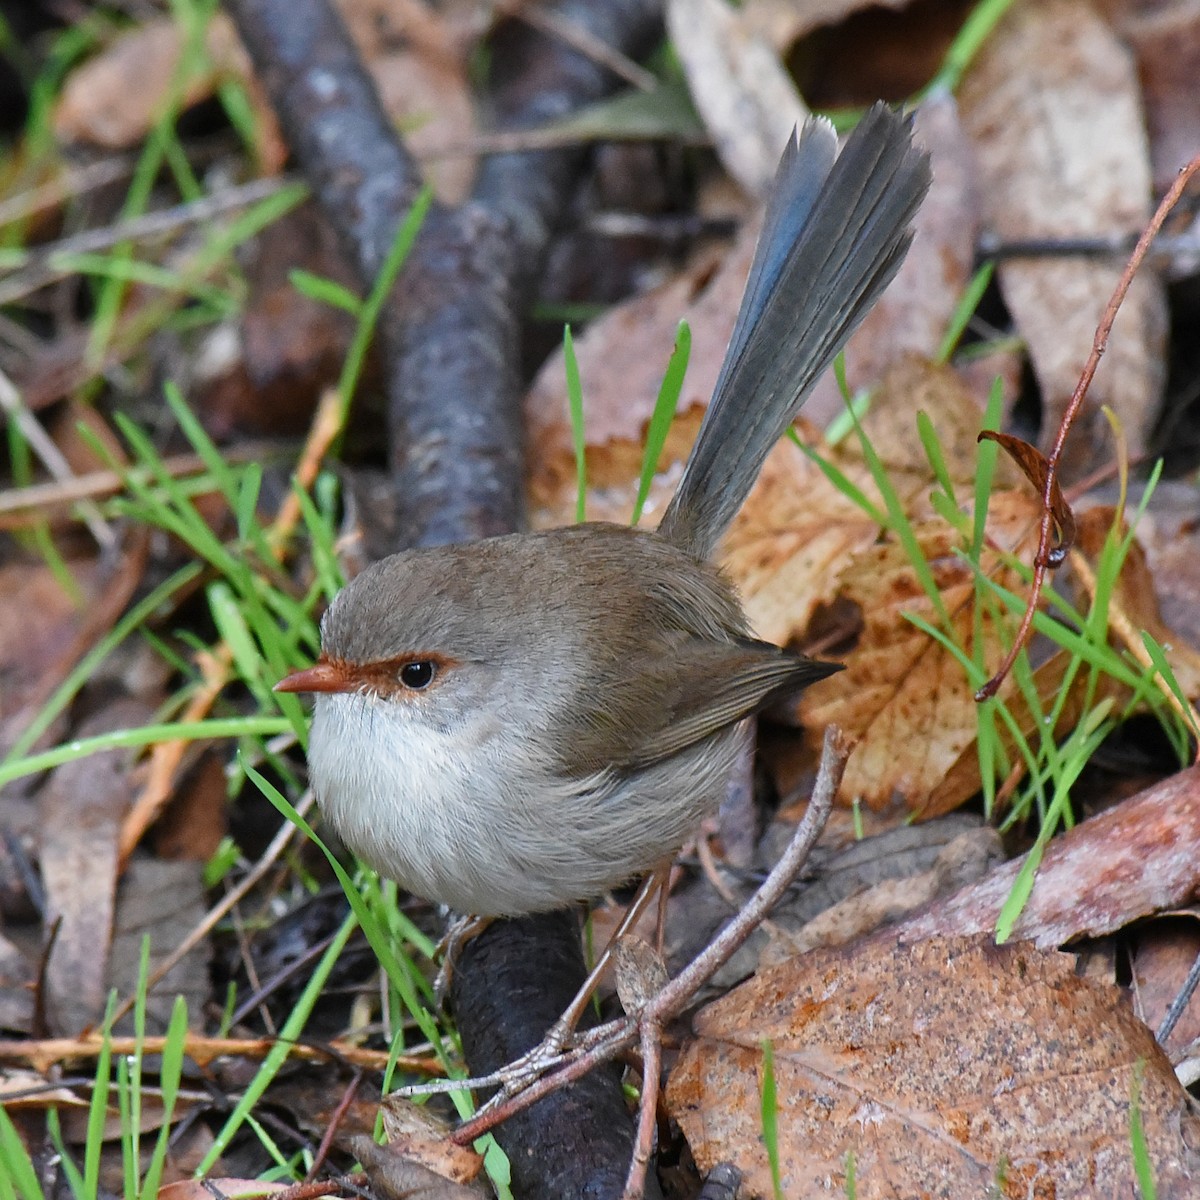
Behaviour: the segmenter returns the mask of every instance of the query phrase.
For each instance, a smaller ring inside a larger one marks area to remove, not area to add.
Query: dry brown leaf
[[[841,596],[855,604],[862,614],[863,630],[843,672],[801,695],[796,711],[807,729],[822,729],[833,722],[858,741],[850,757],[840,794],[876,809],[923,801],[975,739],[977,725],[971,686],[959,661],[903,616],[909,612],[936,626],[941,621],[900,544],[889,541],[862,553],[841,575]],[[961,537],[939,518],[916,525],[913,531],[930,567],[956,641],[970,655],[975,642],[973,607],[974,573],[954,553]],[[994,543],[1011,553],[1027,555],[1036,533],[1036,503],[1023,492],[995,493],[989,506],[989,531]],[[981,562],[986,575],[1013,588],[1017,576],[995,549],[985,549]],[[980,626],[989,660],[1000,645],[994,623],[985,617]],[[1003,695],[1012,696],[1016,687],[1010,680]]]
[[[1161,193],[1168,189],[1181,169],[1200,151],[1200,124],[1196,119],[1196,80],[1200,75],[1200,4],[1195,0],[1178,0],[1165,4],[1147,4],[1140,0],[1101,0],[1100,6],[1137,57],[1138,74],[1146,109],[1155,191]]]
[[[1062,491],[1057,473],[1051,480],[1049,461],[1034,445],[1016,436],[989,429],[980,434],[980,439],[993,441],[1001,447],[1034,487],[1035,493],[1044,498],[1047,480],[1051,485],[1050,506],[1058,533],[1058,544],[1051,547],[1051,565],[1059,565],[1075,539],[1076,530],[1074,514]]]
[[[986,223],[1004,240],[1117,235],[1140,231],[1149,216],[1151,189],[1148,153],[1136,71],[1129,55],[1087,0],[1025,0],[1013,8],[990,36],[959,91],[962,116],[977,151]],[[1003,262],[999,277],[1005,300],[1027,345],[1043,396],[1042,444],[1052,439],[1089,353],[1097,325],[1120,274],[1121,265],[1065,258]],[[1132,453],[1141,452],[1156,414],[1164,372],[1165,300],[1160,282],[1143,271],[1130,288],[1089,394],[1089,402],[1068,443],[1066,463],[1076,475],[1092,468],[1106,451],[1107,426],[1099,407],[1106,403],[1117,413],[1129,435]]]
[[[867,513],[834,486],[808,456],[786,440],[771,453],[758,480],[723,541],[720,555],[722,566],[737,585],[757,636],[782,644],[802,639],[818,605],[831,603],[840,591],[842,572],[875,543],[879,528]],[[968,495],[975,470],[981,408],[952,369],[905,355],[887,373],[862,424],[909,516],[928,516],[932,472],[918,434],[916,412],[924,411],[937,431],[951,478]],[[834,450],[820,449],[880,509],[883,505],[866,466],[858,439],[852,435]],[[809,446],[819,441],[808,425],[800,423],[801,437]],[[998,477],[1004,483],[1014,476],[1002,471]]]
[[[798,40],[817,28],[838,23],[857,12],[874,7],[904,8],[911,0],[810,0],[798,5],[795,0],[746,0],[742,7],[746,24],[760,34],[781,52],[789,48]]]
[[[789,440],[773,449],[745,505],[736,517],[721,545],[720,564],[737,586],[756,635],[781,645],[801,637],[819,604],[832,602],[837,595],[841,574],[849,561],[872,546],[878,535],[878,525],[828,480],[812,460]],[[811,443],[818,439],[807,425],[804,440]],[[861,477],[855,481],[869,487]]]
[[[1200,888],[1200,770],[1192,766],[1066,831],[1047,845],[1031,894],[1017,921],[1013,937],[1032,940],[1044,948],[1054,948],[1080,937],[1099,937],[1123,928],[1135,920],[1190,903]],[[979,883],[966,888],[901,925],[899,933],[907,939],[991,931],[1024,863],[1023,859],[1004,864]]]
[[[422,4],[382,5],[345,0],[343,13],[378,88],[385,110],[400,126],[414,153],[429,155],[448,144],[463,145],[475,132],[474,111],[467,79],[465,48]],[[177,21],[165,17],[151,19],[117,36],[106,48],[70,73],[54,114],[55,135],[65,142],[84,142],[110,149],[125,149],[140,142],[159,119],[168,100],[184,44],[184,33]],[[210,98],[223,80],[234,77],[247,87],[258,126],[256,144],[268,170],[280,169],[287,153],[272,110],[266,102],[229,16],[218,12],[206,29],[207,68],[191,76],[181,102],[185,108]],[[458,155],[431,165],[426,175],[439,198],[450,204],[462,201],[474,176],[474,159]]]
[[[672,1074],[666,1098],[702,1169],[730,1160],[745,1174],[744,1196],[769,1197],[773,1191],[761,1123],[763,1042],[773,1045],[782,1192],[792,1200],[838,1194],[846,1184],[847,1155],[853,1153],[859,1200],[901,1196],[977,1196],[998,1185],[1003,1196],[1094,1197],[1100,1179],[1106,1195],[1136,1194],[1130,1145],[1131,1097],[1135,1090],[1160,1198],[1191,1196],[1200,1171],[1198,1118],[1151,1033],[1133,1014],[1117,989],[1076,977],[1070,957],[1024,945],[996,947],[983,939],[937,939],[915,943],[873,943],[793,960],[758,976],[696,1016],[697,1036]]]
[[[422,1163],[407,1157],[391,1145],[377,1145],[370,1136],[359,1134],[347,1139],[352,1153],[359,1159],[371,1180],[373,1189],[383,1195],[403,1197],[407,1200],[479,1200],[491,1194],[490,1188],[467,1185],[446,1177]]]
[[[1161,919],[1137,929],[1135,947],[1132,954],[1133,990],[1138,1014],[1150,1028],[1157,1030],[1178,996],[1200,954],[1200,925],[1194,910],[1170,919]],[[1178,1021],[1163,1044],[1165,1050],[1174,1060],[1200,1038],[1200,996],[1193,992]]]
[[[802,124],[809,112],[773,48],[747,25],[744,15],[722,0],[669,0],[666,11],[670,41],[680,59],[694,103],[712,137],[719,159],[735,180],[752,195],[764,198],[775,175],[781,153],[794,128]]]
[[[417,1163],[456,1183],[468,1183],[478,1176],[483,1164],[482,1156],[471,1147],[457,1145],[450,1140],[451,1126],[427,1107],[395,1095],[384,1096],[380,1107],[389,1150],[394,1154]]]
[[[2,722],[14,715],[37,689],[41,679],[56,667],[66,646],[85,621],[87,605],[92,598],[98,578],[96,565],[83,560],[72,560],[67,566],[83,593],[78,598],[68,595],[50,568],[43,563],[15,561],[0,566],[0,595],[5,600],[0,606],[0,746],[6,743]]]
[[[843,945],[894,923],[935,900],[983,877],[987,870],[1005,857],[998,833],[989,826],[983,825],[960,834],[940,848],[930,868],[906,874],[896,867],[897,873],[833,904],[794,930],[786,927],[776,914],[771,920],[779,933],[759,957],[758,970],[778,963],[789,957],[823,947]],[[857,845],[869,852],[872,840],[885,844],[898,835],[922,830],[937,831],[937,820],[918,825],[900,826]]]
[[[130,751],[117,749],[67,763],[56,769],[40,795],[40,867],[46,890],[45,928],[52,945],[45,972],[47,1010],[52,1032],[74,1036],[101,1020],[108,988],[107,965],[112,932],[118,861],[117,845],[121,822],[134,793]],[[108,706],[76,731],[81,738],[146,724],[154,714],[149,706],[127,699]]]
[[[150,19],[117,35],[104,49],[72,71],[65,82],[53,118],[56,137],[67,142],[82,142],[114,150],[128,148],[142,141],[164,109],[183,50],[184,36],[180,25],[168,17]],[[232,74],[244,79],[250,75],[249,63],[227,16],[219,15],[208,26],[205,48],[210,60],[209,69],[192,76],[180,101],[185,108],[211,96],[219,80]]]
[[[144,941],[150,939],[150,975],[191,935],[206,913],[201,863],[193,861],[164,861],[135,857],[130,860],[118,888],[107,985],[128,996],[138,975]],[[199,1021],[212,992],[209,971],[210,945],[204,940],[196,946],[149,990],[146,1008],[146,1030],[156,1034],[166,1032],[176,997],[184,996],[193,1021]],[[116,1026],[120,1032],[130,1028],[131,1016]]]

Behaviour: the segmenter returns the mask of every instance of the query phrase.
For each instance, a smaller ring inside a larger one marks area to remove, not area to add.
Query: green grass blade
[[[354,914],[349,914],[314,967],[303,990],[287,1020],[279,1031],[278,1038],[221,1129],[217,1133],[209,1150],[195,1172],[196,1178],[202,1178],[223,1154],[242,1125],[253,1111],[291,1052],[292,1044],[300,1037],[332,970],[358,924]]]
[[[1157,1200],[1157,1190],[1149,1149],[1146,1138],[1141,1105],[1141,1089],[1145,1066],[1144,1060],[1138,1059],[1132,1076],[1129,1115],[1129,1131],[1132,1160],[1140,1194],[1142,1200]]]
[[[296,267],[288,273],[289,282],[303,296],[346,312],[357,319],[361,315],[363,302],[354,292],[333,280]]]
[[[166,1163],[172,1129],[172,1121],[182,1074],[184,1047],[188,1031],[186,1002],[182,996],[176,996],[161,1055],[160,1080],[162,1109],[161,1122],[155,1145],[142,1185],[142,1200],[154,1200],[158,1193]]]
[[[16,1129],[4,1108],[0,1106],[0,1196],[5,1200],[44,1200],[44,1194],[33,1163]]]
[[[345,420],[382,307],[390,293],[432,205],[432,191],[426,186],[418,195],[411,209],[399,226],[392,244],[376,279],[361,307],[357,324],[337,385],[341,401],[342,425]]]
[[[967,285],[951,317],[941,343],[934,357],[934,361],[939,364],[947,363],[952,356],[991,281],[994,271],[994,262],[989,261],[985,263],[976,271]]]
[[[774,1068],[773,1045],[769,1038],[761,1041],[762,1057],[762,1073],[760,1105],[762,1134],[770,1168],[774,1200],[784,1200],[780,1163],[778,1132],[778,1101]]]
[[[271,737],[291,730],[290,723],[283,717],[246,716],[231,718],[214,718],[198,721],[154,724],[134,729],[119,730],[89,738],[71,741],[49,750],[0,764],[0,786],[22,777],[48,770],[68,762],[107,750],[145,747],[159,742],[175,740],[196,741],[246,737]]]
[[[681,320],[677,330],[674,348],[663,378],[648,427],[638,490],[631,523],[635,526],[640,522],[646,500],[661,457],[664,445],[679,402],[691,352],[691,332],[688,323]]]
[[[563,350],[569,414],[576,469],[576,503],[575,520],[577,524],[586,520],[587,464],[583,393],[579,369],[570,326],[566,324],[563,331]]]

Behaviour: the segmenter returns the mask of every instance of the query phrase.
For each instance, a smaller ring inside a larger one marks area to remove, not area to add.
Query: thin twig
[[[0,515],[40,512],[73,504],[89,499],[100,499],[122,491],[127,477],[150,482],[156,475],[148,469],[134,466],[124,475],[118,471],[105,469],[72,476],[68,478],[23,487],[0,490]],[[257,441],[229,448],[224,453],[224,460],[231,465],[254,462],[295,453],[296,445],[277,441]],[[209,468],[199,454],[187,453],[165,457],[160,464],[162,474],[178,479],[203,473]]]
[[[558,39],[594,62],[605,67],[633,86],[645,92],[652,92],[659,86],[657,77],[587,28],[547,8],[522,2],[505,6],[508,15],[523,21],[530,26]]]
[[[101,228],[86,230],[30,251],[0,282],[0,305],[11,303],[34,291],[67,277],[77,271],[73,257],[105,251],[125,242],[136,242],[163,236],[256,203],[275,195],[289,186],[299,186],[297,177],[286,175],[260,179],[200,197],[196,200],[155,211]]]
[[[55,479],[61,481],[73,479],[74,474],[69,462],[24,403],[18,390],[5,373],[0,370],[0,405],[9,415],[30,447]],[[91,501],[84,501],[79,504],[82,519],[102,549],[111,550],[118,544],[116,532]]]
[[[1113,323],[1134,277],[1169,212],[1175,207],[1188,183],[1200,169],[1199,154],[1181,172],[1159,205],[1151,220],[1142,233],[1105,309],[1095,334],[1092,349],[1073,394],[1060,422],[1053,446],[1046,460],[1046,473],[1042,494],[1042,514],[1031,589],[1024,614],[1010,650],[993,676],[975,693],[976,702],[983,702],[996,694],[1028,640],[1055,549],[1054,544],[1055,525],[1052,499],[1067,438],[1081,409],[1102,356],[1106,349]]]
[[[0,1062],[29,1064],[43,1075],[57,1064],[70,1061],[96,1059],[106,1048],[117,1057],[131,1055],[139,1050],[146,1055],[162,1054],[167,1048],[168,1038],[161,1036],[147,1036],[140,1040],[130,1036],[104,1038],[97,1032],[78,1038],[0,1040]],[[219,1058],[240,1057],[258,1059],[265,1058],[280,1042],[275,1038],[233,1038],[209,1037],[188,1033],[182,1051],[202,1067]],[[327,1062],[332,1059],[362,1069],[384,1072],[392,1061],[390,1053],[335,1040],[323,1045],[301,1042],[291,1042],[291,1056],[308,1061]],[[397,1062],[401,1069],[435,1073],[443,1069],[433,1055],[401,1055]]]

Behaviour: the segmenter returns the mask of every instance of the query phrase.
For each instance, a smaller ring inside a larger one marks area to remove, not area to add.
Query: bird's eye
[[[407,663],[400,668],[399,674],[400,682],[406,687],[412,690],[421,690],[427,687],[433,680],[435,673],[435,666],[433,662],[426,660],[420,660]]]

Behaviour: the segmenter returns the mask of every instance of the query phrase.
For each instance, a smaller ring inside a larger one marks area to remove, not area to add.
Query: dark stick
[[[483,162],[473,200],[455,212],[434,206],[380,325],[389,400],[389,442],[404,541],[411,546],[459,542],[519,528],[523,520],[523,469],[520,418],[520,327],[550,238],[585,160],[580,150],[500,154]],[[341,20],[326,0],[226,0],[298,162],[366,287],[372,282],[420,185],[420,172],[391,127]],[[496,923],[468,945],[453,975],[452,996],[472,1072],[482,1073],[537,1043],[558,1013],[534,999],[540,995],[573,994],[583,976],[574,917]],[[632,1132],[614,1075],[599,1073],[537,1109],[537,1117],[497,1131],[528,1196],[617,1196],[632,1144]],[[611,73],[569,47],[517,22],[507,22],[492,40],[491,112],[501,128],[526,128],[600,98],[619,83]],[[641,57],[661,34],[661,0],[563,0],[555,14],[628,55]]]

